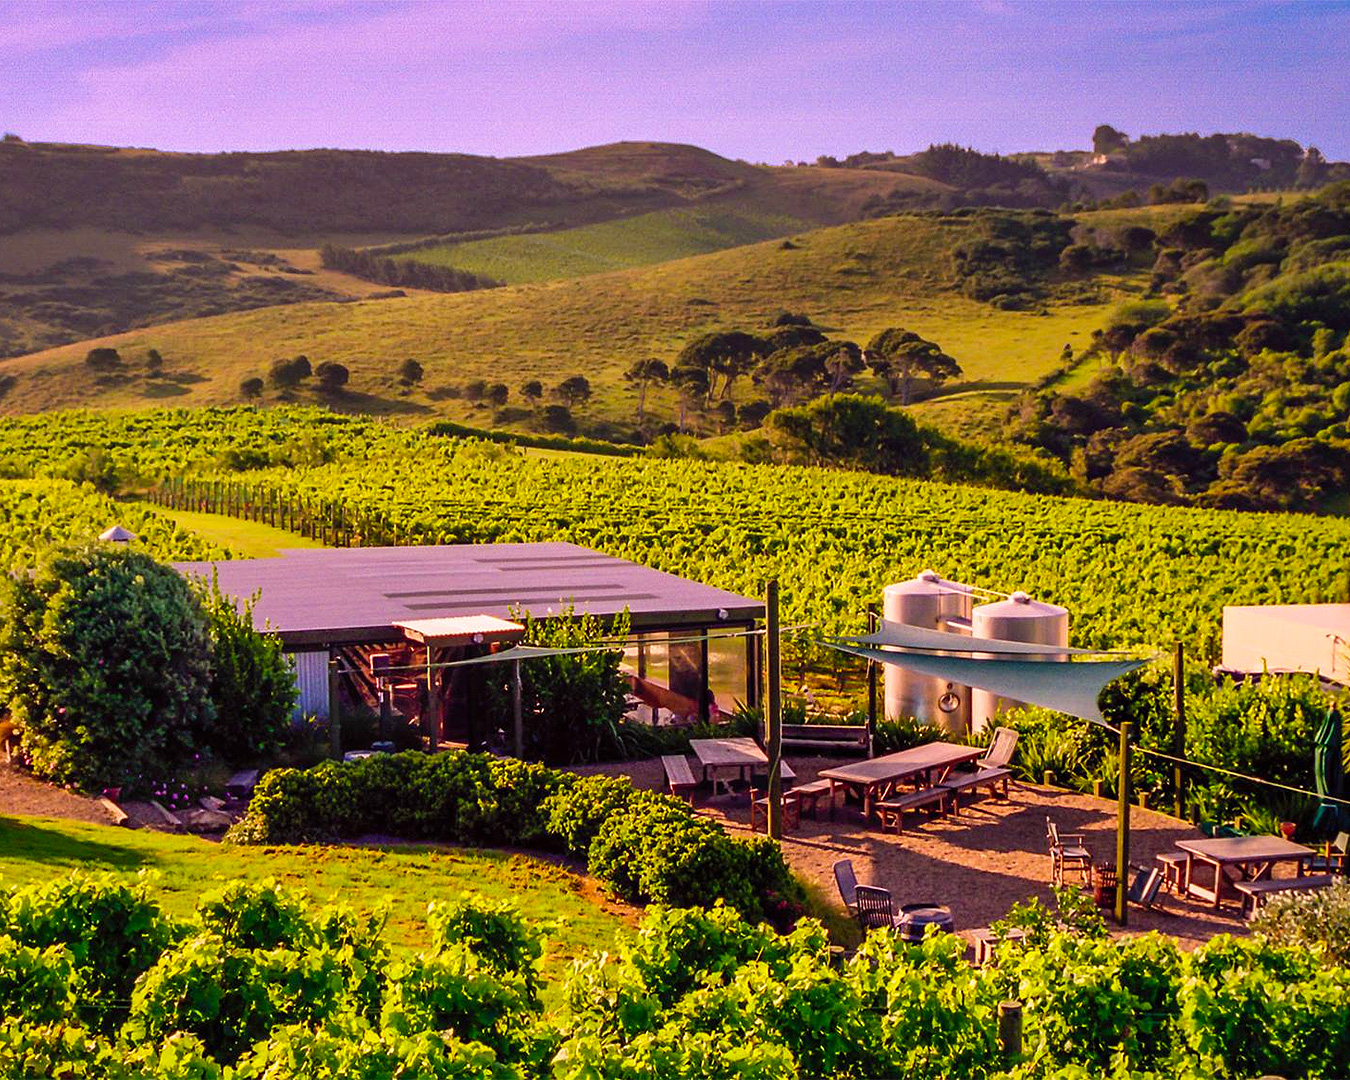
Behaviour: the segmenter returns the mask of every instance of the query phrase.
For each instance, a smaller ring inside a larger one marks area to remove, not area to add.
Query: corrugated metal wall
[[[296,717],[312,716],[326,720],[329,714],[328,650],[290,653],[294,665],[296,682],[299,692],[296,710]]]

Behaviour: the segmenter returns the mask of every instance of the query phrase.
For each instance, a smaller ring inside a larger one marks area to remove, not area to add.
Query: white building
[[[1225,606],[1223,613],[1222,667],[1241,672],[1279,672],[1292,671],[1316,673],[1327,679],[1350,686],[1350,603],[1254,606]]]

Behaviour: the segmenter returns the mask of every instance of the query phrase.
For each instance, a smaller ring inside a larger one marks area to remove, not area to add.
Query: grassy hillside
[[[761,241],[812,228],[815,223],[790,216],[757,212],[754,208],[724,208],[721,204],[660,210],[638,216],[566,230],[507,236],[427,248],[408,254],[406,258],[480,273],[512,284],[570,278],[657,263]]]
[[[13,381],[0,406],[9,413],[82,405],[117,406],[222,404],[238,401],[240,379],[263,373],[275,357],[305,353],[313,362],[340,361],[352,372],[349,388],[325,401],[342,410],[411,415],[436,413],[482,425],[494,423],[492,411],[449,395],[446,387],[477,378],[508,383],[515,406],[520,385],[535,377],[549,386],[574,373],[585,373],[594,388],[592,403],[578,410],[582,422],[630,420],[635,396],[619,377],[631,360],[651,354],[670,360],[690,337],[716,327],[762,328],[782,308],[805,312],[832,335],[862,341],[885,326],[902,325],[938,342],[961,363],[966,377],[948,390],[999,394],[1022,387],[1054,368],[1065,343],[1080,348],[1103,321],[1107,304],[1142,287],[1139,275],[1100,274],[1071,297],[1020,311],[1002,310],[957,294],[951,253],[954,246],[979,239],[972,218],[923,215],[860,222],[798,235],[790,245],[771,241],[645,267],[576,279],[451,295],[427,295],[343,304],[302,304],[179,322],[26,356],[2,365]],[[117,347],[128,361],[129,373],[97,378],[81,361],[92,344]],[[168,391],[135,371],[148,348],[156,348],[179,378]],[[419,389],[400,388],[394,369],[407,357],[423,363],[426,375]],[[652,408],[673,415],[674,400],[657,392]],[[299,400],[314,400],[315,390],[301,389]]]

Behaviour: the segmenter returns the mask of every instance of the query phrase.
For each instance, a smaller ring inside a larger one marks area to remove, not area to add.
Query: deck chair
[[[992,742],[986,755],[975,763],[977,769],[982,770],[988,768],[1005,768],[1009,763],[1019,737],[1019,733],[1013,729],[1001,726],[996,728]]]
[[[998,726],[986,755],[972,763],[970,770],[954,771],[939,785],[952,791],[954,809],[959,809],[959,797],[961,793],[987,787],[991,796],[996,795],[1001,786],[1003,799],[1007,799],[1012,772],[1008,765],[1018,739],[1018,733],[1014,729]]]
[[[1131,865],[1132,875],[1128,886],[1126,895],[1129,902],[1151,910],[1157,898],[1164,876],[1164,869],[1160,866]]]
[[[833,871],[840,897],[850,914],[857,916],[857,901],[856,892],[858,885],[851,860],[845,859],[834,862]]]
[[[864,933],[874,929],[893,929],[897,924],[897,918],[894,914],[891,893],[887,890],[870,886],[858,885],[855,890],[856,904],[856,915]]]
[[[1064,883],[1064,872],[1066,868],[1080,871],[1085,885],[1089,880],[1091,873],[1091,854],[1084,845],[1083,835],[1079,834],[1060,834],[1054,822],[1047,816],[1046,821],[1047,837],[1052,863],[1052,884],[1061,887]]]
[[[1350,873],[1350,833],[1340,832],[1335,839],[1327,844],[1323,854],[1315,856],[1311,861],[1309,868],[1312,872],[1338,872],[1342,874]]]

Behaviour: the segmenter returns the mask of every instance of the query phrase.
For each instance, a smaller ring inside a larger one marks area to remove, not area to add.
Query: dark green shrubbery
[[[210,727],[215,713],[210,699],[211,649],[206,620],[185,579],[143,553],[107,546],[53,554],[34,573],[0,580],[0,696],[7,702],[34,770],[44,777],[93,789],[123,784],[128,778],[190,753],[196,735]]]
[[[748,842],[732,839],[716,824],[696,814],[682,801],[663,794],[634,790],[628,781],[597,777],[583,778],[535,764],[466,753],[434,755],[403,753],[342,764],[327,762],[309,770],[273,770],[258,785],[247,815],[231,832],[231,839],[247,843],[285,843],[377,833],[460,844],[522,845],[566,852],[587,862],[589,870],[627,900],[684,906],[721,899],[749,918],[791,922],[801,896],[778,847],[766,840]]]
[[[150,923],[171,933],[121,940],[145,970],[132,991],[130,1016],[95,1028],[79,1011],[79,966],[61,943],[39,948],[0,936],[0,1076],[159,1080],[390,1080],[397,1077],[589,1080],[792,1080],[799,1077],[1048,1080],[1248,1077],[1275,1072],[1291,1078],[1338,1077],[1350,1052],[1350,971],[1334,963],[1320,938],[1286,946],[1221,936],[1188,954],[1157,934],[1116,941],[1077,917],[1068,931],[1042,909],[1021,908],[1016,919],[1041,931],[1023,942],[1003,942],[995,967],[973,968],[957,935],[934,934],[917,946],[874,931],[847,963],[833,959],[821,924],[807,919],[788,937],[747,922],[729,908],[649,909],[636,933],[598,947],[554,987],[556,1006],[545,1015],[538,990],[539,931],[510,907],[470,896],[430,912],[431,948],[392,959],[377,927],[335,907],[312,911],[307,897],[269,883],[232,883],[201,902],[194,918],[172,925],[151,905]],[[1011,996],[1024,1003],[1024,1055],[1011,1062],[998,1046],[998,1004]],[[64,886],[73,908],[94,911],[113,883],[77,878]],[[0,909],[25,910],[26,889],[0,896]],[[34,932],[20,919],[16,933]]]

